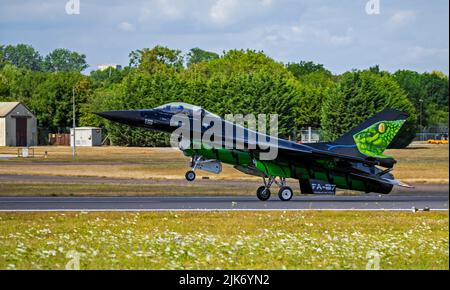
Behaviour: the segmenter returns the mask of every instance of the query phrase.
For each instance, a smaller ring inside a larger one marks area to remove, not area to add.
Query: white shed
[[[101,146],[102,142],[102,130],[101,128],[91,127],[79,127],[75,128],[75,142],[76,146],[84,147]],[[70,134],[70,140],[71,148],[73,145],[73,129],[72,127]]]
[[[0,146],[18,146],[22,147],[35,146],[37,145],[37,123],[35,115],[23,104],[19,102],[0,102]]]

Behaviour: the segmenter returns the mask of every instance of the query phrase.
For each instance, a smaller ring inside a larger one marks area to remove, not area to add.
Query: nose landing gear
[[[196,177],[195,170],[199,164],[202,159],[202,157],[200,156],[195,156],[192,158],[191,165],[192,169],[186,172],[185,176],[186,180],[190,182],[194,181]]]
[[[275,176],[270,176],[266,182],[266,177],[263,177],[264,184],[265,185],[258,188],[256,194],[259,200],[263,201],[267,201],[270,197],[271,194],[270,189],[273,183],[274,183],[279,186],[280,190],[279,188],[278,196],[281,201],[288,201],[292,199],[293,195],[293,191],[290,187],[286,186],[286,179],[282,177],[280,177],[278,181]]]
[[[194,171],[190,170],[191,171],[187,171],[185,175],[186,180],[190,182],[194,181],[196,177],[196,175]]]
[[[191,165],[191,170],[190,170],[185,174],[186,180],[190,181],[190,182],[194,181],[196,177],[195,170],[201,170],[209,172],[215,174],[219,174],[222,170],[222,166],[220,162],[220,161],[212,159],[205,159],[204,157],[200,156],[195,156],[192,158]]]

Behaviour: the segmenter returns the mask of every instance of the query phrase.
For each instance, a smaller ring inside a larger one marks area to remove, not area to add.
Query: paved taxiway
[[[187,210],[213,211],[218,210],[305,210],[312,209],[335,210],[410,210],[414,207],[418,209],[430,208],[432,210],[449,210],[449,192],[443,192],[425,193],[416,192],[409,194],[374,195],[374,194],[355,196],[295,196],[290,202],[281,202],[275,195],[267,202],[258,201],[255,196],[226,196],[214,197],[210,196],[170,197],[0,197],[0,211],[131,211],[164,211]]]

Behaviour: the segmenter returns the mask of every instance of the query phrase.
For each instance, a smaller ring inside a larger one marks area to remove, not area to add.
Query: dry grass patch
[[[179,150],[168,148],[141,148],[107,147],[79,148],[77,158],[73,161],[71,147],[36,147],[35,152],[37,157],[28,159],[16,158],[5,160],[0,160],[0,174],[49,175],[102,177],[136,179],[184,179],[184,174],[188,168],[189,158],[185,157]],[[449,176],[449,145],[431,145],[415,143],[407,149],[395,150],[388,150],[386,154],[391,155],[398,160],[394,173],[398,179],[413,183],[440,183],[448,184]],[[202,175],[218,180],[260,180],[257,178],[246,175],[233,169],[231,165],[225,165],[222,173],[218,175],[201,172]],[[13,154],[17,153],[17,148],[0,147],[0,154]],[[48,154],[48,158],[44,160],[43,155],[46,150]]]
[[[414,146],[399,150],[387,150],[387,154],[395,157],[398,161],[395,167],[394,173],[396,178],[409,182],[416,183],[444,183],[448,184],[449,180],[449,145],[438,145],[418,144],[414,144]]]

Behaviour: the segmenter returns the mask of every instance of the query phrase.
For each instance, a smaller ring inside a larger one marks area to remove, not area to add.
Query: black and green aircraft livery
[[[235,123],[232,136],[225,135],[225,125],[228,121],[199,107],[184,103],[170,103],[151,109],[115,111],[105,112],[96,114],[112,121],[128,125],[162,132],[171,133],[180,128],[180,122],[170,122],[175,115],[184,116],[190,123],[191,136],[200,136],[196,139],[191,138],[188,146],[179,146],[185,155],[192,158],[191,169],[184,175],[188,181],[194,181],[196,176],[195,171],[202,170],[217,174],[221,172],[223,163],[233,165],[235,169],[248,174],[261,177],[263,181],[263,185],[257,189],[256,196],[263,201],[268,200],[271,195],[270,187],[275,184],[278,188],[278,197],[285,202],[293,198],[293,191],[286,183],[287,178],[299,180],[301,194],[312,194],[321,192],[324,187],[332,190],[336,188],[360,191],[367,193],[372,192],[386,194],[390,193],[394,185],[408,187],[409,186],[395,179],[391,172],[396,162],[394,158],[383,154],[409,116],[405,113],[392,109],[386,109],[363,122],[333,142],[301,144],[256,132],[257,141],[272,140],[271,146],[277,146],[277,156],[272,160],[264,160],[260,158],[261,154],[268,151],[267,147],[256,144],[249,146],[249,133],[256,133],[249,129]],[[221,122],[222,134],[221,139],[225,143],[227,138],[232,138],[231,147],[192,146],[201,141],[201,137],[212,125],[201,122],[205,116],[216,116],[215,122]],[[244,148],[237,146],[237,127],[244,132]],[[199,129],[195,128],[196,121],[202,124]]]

